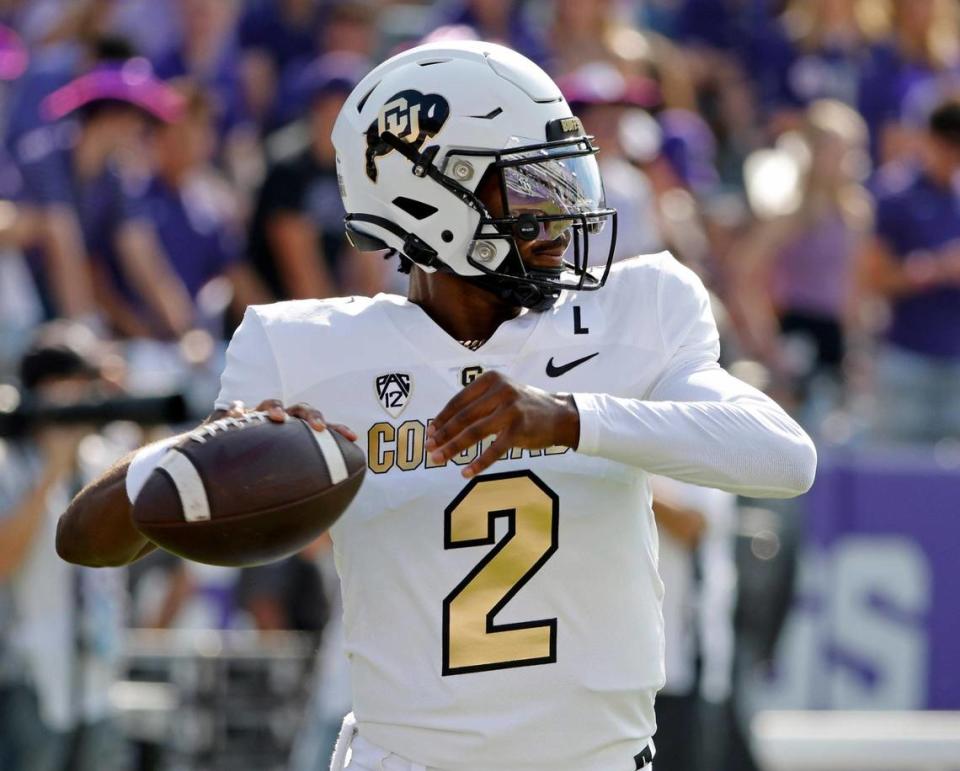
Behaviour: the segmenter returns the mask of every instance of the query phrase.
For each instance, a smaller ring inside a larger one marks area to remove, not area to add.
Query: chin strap
[[[415,263],[438,269],[445,264],[439,259],[436,251],[414,234],[405,230],[390,220],[375,215],[357,214],[347,214],[344,219],[348,239],[353,246],[362,251],[377,251],[383,249],[388,249],[388,258],[399,251]],[[383,240],[365,233],[354,225],[355,222],[368,223],[383,229],[404,240],[400,250],[390,247]]]
[[[499,276],[483,276],[466,276],[462,278],[474,285],[494,294],[501,300],[509,305],[523,307],[536,312],[541,312],[547,310],[553,306],[561,293],[559,289],[549,289],[510,278],[506,280]]]

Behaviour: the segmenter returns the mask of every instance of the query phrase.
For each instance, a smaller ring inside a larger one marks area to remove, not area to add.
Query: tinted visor
[[[584,221],[584,216],[606,208],[604,191],[597,163],[594,154],[570,154],[570,148],[561,148],[556,152],[545,149],[517,153],[501,165],[504,187],[506,217],[517,217],[524,214],[535,215],[540,226],[538,240],[555,240],[575,224]],[[605,222],[604,218],[587,216],[586,221],[591,232],[599,232]]]

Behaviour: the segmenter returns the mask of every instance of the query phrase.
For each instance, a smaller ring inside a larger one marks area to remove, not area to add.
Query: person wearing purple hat
[[[333,125],[345,99],[365,71],[365,58],[339,52],[323,56],[305,69],[298,84],[299,103],[309,108],[305,119],[307,143],[284,151],[272,162],[258,197],[249,236],[249,253],[258,274],[277,298],[330,297],[342,292],[373,295],[382,288],[384,270],[381,259],[374,255],[356,253],[347,241],[343,229],[344,212],[337,181],[334,149],[330,138]]]
[[[24,180],[24,199],[42,215],[42,255],[34,255],[33,267],[51,316],[75,310],[61,306],[61,298],[78,294],[75,288],[50,285],[69,276],[96,285],[98,303],[109,324],[121,335],[178,337],[191,327],[191,308],[187,292],[158,250],[154,230],[137,207],[130,170],[131,160],[145,158],[142,139],[152,121],[165,123],[177,117],[182,108],[179,96],[153,76],[146,60],[132,59],[124,63],[100,66],[51,94],[41,106],[44,114],[53,124],[26,136],[18,144],[18,160]],[[146,313],[134,317],[123,313],[116,302],[115,278],[121,279],[144,302]]]
[[[183,107],[181,98],[177,93],[155,77],[147,59],[133,58],[120,64],[105,64],[83,74],[49,96],[42,104],[42,113],[50,120],[57,121],[81,109],[90,110],[93,104],[118,103],[122,106],[135,108],[129,115],[139,110],[141,114],[165,123],[173,122],[179,117]]]

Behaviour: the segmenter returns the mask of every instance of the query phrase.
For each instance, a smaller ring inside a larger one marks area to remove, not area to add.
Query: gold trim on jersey
[[[384,421],[375,422],[367,431],[367,458],[369,470],[377,474],[384,474],[395,468],[404,471],[412,471],[422,467],[430,469],[445,467],[448,462],[438,463],[431,461],[425,449],[426,428],[428,424],[416,419],[409,419],[397,425]],[[569,451],[569,447],[554,446],[539,450],[514,448],[501,456],[501,460],[513,460],[563,454]],[[466,449],[451,459],[454,464],[462,466],[470,465],[493,440],[493,436]]]

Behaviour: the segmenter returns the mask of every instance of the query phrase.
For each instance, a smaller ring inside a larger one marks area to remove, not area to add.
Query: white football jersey
[[[716,328],[700,280],[666,253],[619,262],[602,291],[563,294],[552,309],[506,321],[477,352],[448,337],[418,306],[396,296],[288,302],[250,308],[229,346],[218,407],[239,399],[252,406],[267,398],[308,403],[357,432],[368,459],[368,471],[358,496],[331,531],[342,584],[346,649],[351,662],[354,708],[361,734],[373,743],[427,767],[456,771],[629,771],[655,731],[653,701],[665,678],[657,540],[647,473],[637,467],[556,447],[541,451],[515,451],[469,482],[460,472],[480,451],[476,446],[445,466],[431,463],[424,448],[426,426],[451,397],[482,372],[497,370],[515,381],[555,392],[584,392],[643,399],[653,391],[681,344],[694,335],[709,358],[718,352]]]

